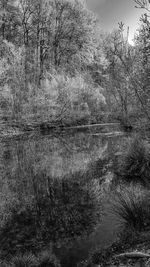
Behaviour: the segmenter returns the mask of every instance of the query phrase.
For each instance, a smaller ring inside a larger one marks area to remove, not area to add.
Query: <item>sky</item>
[[[105,31],[112,31],[113,29],[118,27],[118,22],[122,21],[125,25],[126,29],[129,25],[129,41],[132,45],[132,40],[136,31],[136,30],[139,26],[139,21],[140,15],[145,12],[141,9],[139,9],[135,8],[135,2],[132,0],[87,0],[87,4],[89,8],[93,11],[98,14],[100,20],[101,28]]]

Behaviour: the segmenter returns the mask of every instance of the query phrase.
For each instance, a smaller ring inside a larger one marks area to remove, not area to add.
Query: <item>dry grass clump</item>
[[[135,138],[130,141],[129,140],[128,148],[125,148],[119,160],[118,167],[117,171],[116,171],[118,179],[122,181],[129,182],[140,183],[145,186],[150,187],[150,146],[147,142],[142,140],[140,137],[136,136]]]
[[[149,193],[146,192],[140,188],[131,186],[131,187],[125,189],[120,192],[117,192],[115,202],[114,200],[113,207],[113,211],[120,219],[122,223],[126,230],[130,230],[133,232],[138,232],[147,231],[150,227],[150,208],[149,201],[150,197]]]

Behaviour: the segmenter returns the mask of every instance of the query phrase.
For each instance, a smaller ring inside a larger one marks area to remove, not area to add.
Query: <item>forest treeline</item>
[[[137,5],[145,10],[145,14],[140,18],[140,26],[135,37],[134,46],[128,43],[129,29],[122,22],[118,23],[118,28],[110,33],[104,33],[98,17],[88,9],[85,1],[81,0],[0,0],[0,116],[1,120],[7,120],[27,122],[60,122],[64,124],[92,123],[110,121],[122,120],[126,122],[140,120],[147,122],[150,118],[150,103],[149,99],[150,95],[150,25],[148,5],[148,1],[139,0],[135,1]]]

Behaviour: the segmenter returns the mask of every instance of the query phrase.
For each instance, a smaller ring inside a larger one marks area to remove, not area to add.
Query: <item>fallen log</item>
[[[128,252],[120,254],[115,256],[117,258],[133,258],[137,259],[146,258],[150,258],[150,254],[145,253],[141,252],[138,252],[134,251],[136,252]]]
[[[115,258],[124,259],[128,260],[129,259],[136,260],[136,265],[134,266],[141,267],[145,267],[145,260],[148,260],[147,264],[149,263],[150,255],[150,254],[145,253],[141,252],[140,252],[134,251],[136,252],[128,252],[120,254],[115,256]]]

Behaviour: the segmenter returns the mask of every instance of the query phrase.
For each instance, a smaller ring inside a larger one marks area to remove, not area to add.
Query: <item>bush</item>
[[[118,165],[118,169],[116,172],[118,180],[120,177],[122,181],[129,182],[140,183],[145,186],[150,186],[150,146],[147,142],[142,140],[140,137],[136,136],[135,138],[130,141],[129,140],[127,152],[125,147],[123,151],[121,158],[120,157]]]
[[[113,213],[114,213],[120,218],[123,225],[128,231],[131,230],[132,232],[136,232],[146,231],[150,226],[150,211],[149,198],[149,194],[145,192],[139,188],[135,187],[131,187],[117,193],[116,199],[114,203],[113,204]]]
[[[36,91],[36,95],[30,97],[26,108],[30,114],[33,114],[36,119],[39,118],[42,120],[54,121],[58,119],[63,121],[62,123],[71,125],[74,123],[82,121],[87,123],[91,117],[100,112],[101,108],[105,106],[105,99],[102,93],[102,89],[99,87],[93,90],[92,86],[92,82],[88,84],[85,79],[85,77],[77,74],[74,78],[64,73],[61,74],[55,73],[49,77],[50,74],[44,79],[42,91],[41,89]],[[31,93],[32,91],[32,85],[31,87]],[[93,111],[93,107],[95,108]],[[26,110],[25,113],[26,116]]]

